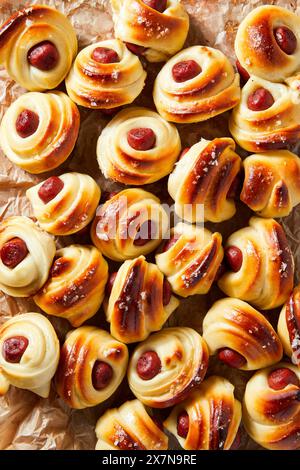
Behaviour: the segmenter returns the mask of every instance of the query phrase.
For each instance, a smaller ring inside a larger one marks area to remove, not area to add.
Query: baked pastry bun
[[[128,351],[126,346],[113,338],[108,332],[93,326],[83,326],[68,333],[66,340],[62,347],[61,351],[60,360],[55,379],[56,387],[59,396],[72,408],[80,409],[98,405],[110,397],[118,387],[122,381],[126,373],[128,358]]]
[[[169,416],[164,422],[164,427],[172,434],[176,437],[182,448],[186,450],[229,450],[234,442],[237,435],[242,415],[240,402],[234,396],[234,386],[225,378],[216,376],[212,376],[203,381],[199,388],[191,393],[185,401],[174,407]]]
[[[98,440],[96,446],[96,450],[168,450],[168,438],[148,413],[142,403],[137,400],[132,400],[126,402],[117,408],[107,410],[99,419],[96,425],[96,435]]]
[[[146,73],[138,57],[128,50],[128,48],[120,41],[116,39],[109,39],[88,46],[81,50],[77,56],[65,81],[67,92],[71,99],[79,105],[93,109],[110,109],[131,103],[142,91],[146,77]]]
[[[104,297],[105,284],[108,278],[108,267],[107,263],[98,250],[94,247],[90,245],[71,245],[57,251],[54,262],[51,269],[50,276],[43,288],[34,296],[34,301],[42,310],[48,314],[64,318],[68,320],[73,327],[78,327],[85,321],[95,315],[101,304]]]
[[[219,360],[232,367],[244,370],[254,370],[269,366],[281,360],[283,352],[281,343],[277,335],[272,326],[265,317],[246,302],[233,298],[225,298],[214,303],[207,313],[203,321],[203,337],[207,344],[209,349],[210,355],[218,354]]]
[[[79,112],[76,106],[67,95],[61,92],[51,92],[45,93],[31,92],[20,96],[10,106],[4,115],[0,127],[0,146],[8,159],[26,171],[36,174],[45,172],[54,169],[64,162],[72,152],[78,136],[80,120]]]
[[[220,222],[232,218],[236,211],[234,200],[229,192],[241,168],[241,159],[235,151],[235,142],[230,138],[216,138],[211,141],[203,139],[189,148],[187,152],[183,154],[170,175],[168,181],[168,189],[170,196],[175,200],[175,212],[181,218],[190,222],[201,222],[205,221]]]
[[[135,258],[141,255],[145,255],[153,251],[160,243],[168,228],[168,216],[158,198],[150,193],[138,188],[132,188],[121,191],[114,195],[98,208],[91,230],[91,238],[98,249],[108,258],[118,261],[122,261]]]
[[[130,49],[139,51],[143,55],[151,62],[157,62],[166,60],[182,48],[188,33],[189,27],[189,17],[184,7],[179,0],[158,0],[149,2],[141,0],[111,0],[113,12],[113,17],[116,37],[127,43]]]
[[[109,122],[100,135],[97,145],[97,157],[100,168],[105,177],[129,185],[145,185],[159,180],[171,172],[181,149],[180,137],[176,127],[163,119],[156,113],[146,108],[133,107],[122,110]]]
[[[122,264],[117,273],[113,273],[108,281],[107,296],[104,306],[107,320],[110,324],[110,329],[112,336],[125,343],[131,343],[143,340],[148,337],[151,332],[160,330],[173,311],[178,307],[179,301],[171,293],[171,289],[168,282],[155,264],[147,262],[144,256],[140,256],[132,260],[127,260]]]
[[[248,14],[240,24],[237,33],[235,41],[235,49],[236,55],[241,65],[250,75],[254,75],[270,81],[277,82],[287,81],[288,78],[299,73],[300,69],[300,19],[298,15],[284,8],[274,5],[265,5],[254,9]]]
[[[163,245],[162,252],[156,255],[156,262],[159,268],[166,277],[170,284],[174,293],[183,297],[196,294],[205,294],[209,291],[214,280],[223,258],[222,237],[220,233],[212,233],[207,229],[179,222],[171,231],[169,240]]]
[[[31,188],[26,191],[26,195],[30,201],[33,209],[34,215],[38,221],[39,225],[46,231],[55,235],[69,235],[79,231],[90,223],[95,213],[101,194],[101,190],[93,178],[88,175],[74,172],[65,174],[58,176],[53,176]]]
[[[136,348],[130,360],[128,371],[128,383],[134,395],[143,403],[154,408],[164,408],[169,407],[183,401],[194,388],[199,386],[203,379],[207,371],[209,355],[207,345],[198,332],[188,327],[165,328],[159,332],[152,335],[145,341],[139,344]]]
[[[299,432],[300,424],[300,370],[295,366],[289,363],[280,363],[271,367],[259,371],[254,374],[249,381],[246,386],[243,405],[243,423],[248,433],[252,439],[265,448],[272,450],[295,450],[300,448],[300,436]]]
[[[285,354],[291,358],[292,362],[300,368],[300,285],[298,285],[293,291],[290,295],[286,303],[282,309],[279,317],[278,326],[278,333],[282,343],[284,350]]]
[[[252,217],[249,222],[249,226],[234,232],[227,240],[225,251],[226,264],[230,269],[219,279],[218,284],[220,288],[226,295],[244,300],[263,310],[275,308],[282,305],[287,299],[293,287],[294,269],[294,263],[293,256],[284,231],[281,225],[273,219],[264,219],[256,217]]]
[[[22,216],[14,216],[3,220],[0,226],[0,289],[6,294],[16,297],[28,297],[36,293],[45,283],[48,277],[49,272],[56,250],[54,241],[52,237],[40,229],[30,218]]]
[[[13,14],[0,28],[0,63],[4,65],[10,77],[26,89],[33,91],[42,91],[55,88],[63,81],[69,70],[77,51],[77,41],[76,34],[68,18],[60,12],[46,5],[33,5]]]
[[[300,137],[300,102],[298,98],[298,93],[284,84],[272,83],[257,77],[250,77],[242,90],[241,101],[234,109],[229,120],[229,128],[231,133],[240,146],[250,152],[262,152],[266,150],[271,150],[284,149],[298,141]]]
[[[297,155],[286,150],[276,150],[252,155],[248,157],[243,161],[245,172],[245,177],[242,191],[240,196],[241,200],[262,217],[283,217],[288,215],[296,205],[300,203],[300,160]]]
[[[153,98],[159,114],[168,121],[180,123],[192,123],[207,120],[232,108],[238,104],[240,97],[239,76],[234,70],[226,56],[219,50],[203,46],[193,46],[179,52],[166,63],[158,74],[154,84]]]
[[[51,380],[55,373],[59,359],[59,342],[57,336],[53,327],[47,318],[38,313],[26,313],[15,316],[0,326],[0,395],[4,395],[8,390],[11,385],[23,389],[29,390],[44,398],[49,396]]]

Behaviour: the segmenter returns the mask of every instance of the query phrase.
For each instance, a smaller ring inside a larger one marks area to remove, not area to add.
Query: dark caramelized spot
[[[172,74],[175,81],[179,83],[184,82],[188,80],[190,80],[200,74],[202,70],[198,63],[193,60],[189,60],[185,61],[182,61],[175,64],[172,68]]]
[[[111,366],[107,363],[102,361],[96,361],[93,367],[92,372],[92,379],[93,387],[97,390],[101,390],[108,386],[111,381],[113,375],[113,371]]]
[[[104,47],[98,47],[93,50],[92,55],[92,59],[99,63],[101,63],[106,64],[119,62],[119,57],[117,53],[117,52],[112,49]]]
[[[165,306],[169,304],[171,297],[172,289],[171,291],[171,286],[168,280],[166,279],[164,279],[163,284],[163,305]]]
[[[286,386],[291,384],[295,385],[299,387],[300,386],[300,382],[295,372],[287,368],[279,368],[270,372],[270,373],[268,377],[268,383],[270,387],[271,388],[275,390],[281,390],[286,387]]]
[[[281,49],[284,52],[288,55],[290,55],[294,53],[297,47],[297,39],[294,33],[288,27],[284,26],[281,26],[274,29],[274,36],[278,45]]]
[[[53,176],[49,178],[39,187],[38,194],[41,200],[46,204],[56,197],[59,192],[63,189],[64,185],[64,183],[60,178],[56,176]]]
[[[243,256],[242,252],[238,247],[234,246],[230,246],[225,249],[225,261],[228,267],[234,272],[238,272],[241,268],[243,261]]]
[[[67,259],[63,257],[59,257],[61,258],[57,258],[54,262],[51,269],[51,275],[52,277],[56,277],[62,275],[68,269],[70,265],[70,261]]]
[[[108,297],[111,293],[116,277],[118,273],[119,272],[113,272],[109,277],[108,281],[106,285],[106,294]]]
[[[141,379],[146,380],[150,380],[160,373],[161,369],[161,362],[159,357],[155,351],[147,351],[141,355],[137,362],[137,366],[136,367],[137,373]]]
[[[30,135],[34,134],[38,127],[39,123],[39,116],[34,112],[30,110],[26,109],[25,108],[18,116],[16,122],[16,130],[19,136],[23,138],[29,137]]]
[[[219,350],[218,355],[219,360],[220,360],[229,366],[237,369],[242,367],[246,364],[246,360],[242,355],[235,351],[229,348],[223,348]]]
[[[53,69],[57,64],[59,60],[59,53],[56,47],[52,42],[48,41],[44,41],[37,44],[30,49],[28,53],[28,60],[31,65],[43,71],[49,71]]]
[[[128,143],[133,149],[141,151],[144,151],[152,149],[155,145],[156,138],[155,134],[152,129],[148,128],[135,128],[130,130],[127,134],[127,139]]]
[[[24,353],[27,348],[29,343],[27,338],[23,336],[16,336],[6,339],[3,343],[3,347],[2,352],[4,357],[7,362],[12,363],[19,363]]]
[[[5,266],[11,269],[15,268],[19,263],[25,259],[28,253],[28,249],[26,244],[21,238],[15,237],[7,242],[2,246],[0,254],[2,262]]]
[[[133,243],[136,246],[141,246],[139,247],[146,245],[152,238],[151,239],[152,232],[155,236],[155,223],[150,220],[146,220],[140,227],[137,233]]]
[[[187,412],[185,411],[183,411],[178,415],[177,420],[177,433],[180,437],[185,438],[187,437],[189,429],[189,417]]]
[[[267,109],[271,107],[274,103],[274,99],[272,95],[267,89],[261,87],[259,88],[258,88],[248,96],[247,104],[249,109],[253,111],[262,111]]]
[[[167,0],[142,0],[144,4],[145,4],[153,9],[157,11],[162,12],[166,9],[167,5]]]

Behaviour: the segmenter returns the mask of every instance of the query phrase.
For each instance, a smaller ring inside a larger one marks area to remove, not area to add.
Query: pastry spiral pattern
[[[51,236],[41,230],[30,218],[22,216],[14,216],[3,220],[0,226],[0,289],[7,294],[16,297],[28,297],[34,294],[44,285],[47,280],[49,272],[55,253],[55,243]]]
[[[59,359],[59,342],[54,329],[48,319],[39,313],[27,313],[14,316],[0,327],[0,395],[4,395],[8,390],[11,385],[23,389],[29,390],[44,398],[48,397],[50,390],[50,386],[51,380],[55,373]]]
[[[145,255],[153,251],[160,243],[168,228],[168,217],[158,198],[150,193],[138,188],[133,188],[124,190],[116,194],[103,204],[97,211],[91,231],[91,235],[93,242],[100,251],[108,258],[118,261],[122,261],[135,258],[141,255]]]
[[[234,138],[240,146],[250,152],[262,152],[268,150],[284,149],[298,141],[300,136],[300,103],[296,92],[284,84],[272,83],[257,77],[251,77],[243,88],[240,102],[233,111],[229,121],[229,129]]]
[[[243,405],[243,423],[248,433],[252,439],[265,448],[272,450],[295,450],[300,448],[300,372],[297,367],[289,363],[280,363],[274,366],[256,372],[251,378],[246,386]]]
[[[125,343],[130,343],[144,340],[151,332],[160,330],[173,311],[178,307],[179,301],[171,294],[171,290],[163,275],[155,264],[147,262],[144,256],[140,256],[132,260],[128,260],[123,263],[116,274],[113,274],[113,280],[111,290],[106,299],[104,306],[107,320],[110,324],[110,329],[112,336]]]
[[[300,368],[300,284],[294,288],[286,303],[282,309],[279,317],[278,326],[278,333],[284,348],[285,354],[291,358],[292,362]]]
[[[166,60],[182,48],[188,33],[189,25],[189,18],[180,0],[171,0],[165,3],[165,7],[163,11],[155,9],[152,1],[152,6],[148,5],[141,0],[112,0],[113,16],[116,37],[127,43],[142,46],[142,54],[151,62],[158,62]]]
[[[225,298],[214,303],[204,318],[203,325],[203,337],[207,344],[211,356],[219,352],[219,358],[229,365],[244,370],[254,370],[269,366],[281,360],[283,352],[281,343],[276,333],[271,325],[264,316],[255,309],[245,302],[234,298]],[[236,364],[235,360],[237,357],[240,362]]]
[[[226,295],[244,300],[259,308],[266,310],[280,306],[286,301],[293,287],[294,267],[294,260],[285,234],[281,225],[273,219],[263,219],[255,217],[250,219],[249,226],[234,232],[227,240],[225,252],[230,269],[219,279],[218,284],[220,288]],[[232,256],[232,251],[235,256],[235,262]]]
[[[113,338],[105,331],[93,326],[84,326],[74,330],[68,334],[66,340],[61,349],[60,360],[55,379],[56,387],[59,396],[72,408],[80,409],[97,405],[101,403],[111,396],[119,386],[125,375],[128,361],[128,354],[127,347]]]
[[[241,200],[262,217],[273,217],[275,218],[287,216],[296,205],[300,203],[300,160],[298,156],[286,150],[280,150],[276,151],[271,151],[259,154],[255,154],[248,157],[243,161],[245,172],[245,177],[241,195],[240,196]]]
[[[237,58],[243,67],[247,70],[250,75],[254,75],[270,81],[277,82],[295,80],[299,81],[300,61],[300,19],[298,15],[284,8],[274,5],[261,6],[251,11],[240,24],[237,33],[235,43],[235,50]]]
[[[65,81],[66,87],[68,94],[73,101],[79,105],[93,109],[110,109],[131,103],[142,91],[146,77],[146,74],[138,57],[128,50],[126,46],[120,41],[116,39],[110,39],[87,46],[79,52]],[[109,53],[115,57],[112,58],[103,58],[103,54],[94,51],[104,50],[113,51]]]
[[[18,11],[3,24],[0,29],[0,61],[5,67],[11,78],[30,91],[42,91],[55,88],[63,81],[69,70],[77,51],[77,40],[75,32],[68,18],[60,12],[50,7],[43,5],[33,5],[22,10]]]
[[[232,108],[238,104],[240,97],[239,79],[228,59],[221,51],[204,46],[193,46],[178,53],[165,64],[157,76],[154,86],[153,96],[156,107],[160,115],[168,121],[180,123],[192,123],[207,120]],[[190,65],[188,72],[186,63]]]
[[[51,177],[39,184],[27,190],[26,195],[30,201],[33,209],[34,215],[43,229],[48,232],[55,235],[69,235],[77,232],[89,224],[93,217],[100,199],[101,191],[94,179],[88,175],[74,172],[61,175],[58,177]]]
[[[96,450],[168,450],[168,438],[158,426],[148,413],[142,403],[138,400],[132,400],[124,403],[118,408],[110,409],[103,414],[99,419],[96,425],[96,435],[98,440],[96,446]]]
[[[181,149],[181,144],[179,134],[175,126],[167,122],[150,109],[134,107],[123,110],[116,115],[103,130],[98,140],[97,147],[97,157],[100,168],[105,177],[129,185],[145,185],[159,180],[171,172],[179,154]],[[149,134],[148,140],[138,137],[141,132]]]
[[[80,120],[79,112],[76,106],[67,95],[61,92],[50,92],[46,93],[30,92],[21,96],[10,105],[3,118],[0,127],[0,144],[4,153],[9,160],[28,172],[36,174],[45,172],[56,168],[66,160],[74,148],[78,135]]]
[[[168,182],[168,189],[170,196],[175,200],[175,211],[178,216],[190,222],[202,222],[204,219],[212,222],[220,222],[231,218],[235,214],[236,210],[234,201],[230,194],[230,190],[241,168],[241,160],[235,151],[235,144],[233,140],[229,138],[216,138],[211,141],[203,139],[191,147],[180,159],[172,173],[170,174]]]
[[[178,223],[171,231],[170,240],[166,242],[161,253],[156,255],[156,262],[159,268],[167,278],[174,292],[178,295],[185,297],[196,294],[206,294],[210,289],[215,278],[223,258],[222,237],[220,233],[212,233],[207,229],[183,223]]]
[[[44,286],[34,297],[35,303],[44,311],[48,314],[67,319],[73,327],[77,327],[96,313],[100,306],[104,297],[105,286],[108,276],[108,267],[107,263],[100,253],[95,247],[88,245],[71,245],[56,251],[55,260],[52,266],[49,279]]]
[[[187,327],[165,328],[159,332],[152,335],[145,341],[139,344],[136,348],[131,358],[128,370],[128,379],[129,385],[134,395],[143,403],[154,408],[164,408],[169,407],[183,401],[192,390],[200,385],[207,371],[209,355],[207,345],[200,335],[194,329]]]
[[[231,447],[237,435],[242,413],[241,410],[241,404],[234,396],[234,386],[225,378],[216,376],[212,376],[203,381],[199,388],[191,393],[187,399],[175,407],[164,423],[165,428],[176,437],[182,447],[186,450],[229,450]]]

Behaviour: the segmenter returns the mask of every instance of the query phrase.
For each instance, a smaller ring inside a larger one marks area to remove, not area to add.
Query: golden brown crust
[[[107,321],[110,322],[111,334],[119,340],[125,343],[130,343],[143,340],[152,332],[160,329],[171,314],[177,308],[179,301],[172,295],[168,304],[164,306],[163,299],[164,277],[155,264],[149,263],[145,260],[144,255],[137,258],[123,263],[118,272],[113,285],[112,290],[104,305]]]
[[[184,156],[180,159],[172,173],[170,174],[168,182],[168,192],[175,201],[175,210],[178,216],[190,222],[200,222],[204,220],[208,220],[214,222],[219,222],[231,218],[236,211],[234,202],[228,195],[231,186],[240,171],[241,163],[241,159],[235,152],[235,144],[233,140],[229,138],[216,138],[211,141],[207,141],[203,139],[198,143],[192,146]],[[199,205],[203,205],[203,212],[196,213]],[[185,213],[184,211],[189,206],[191,213]]]
[[[166,450],[168,447],[168,438],[152,419],[147,412],[144,406],[138,400],[126,401],[120,408],[111,409],[105,412],[99,419],[95,429],[98,440],[95,450]]]
[[[292,362],[300,368],[300,284],[294,288],[280,314],[278,324],[278,333],[283,345],[285,352],[287,356],[291,357]]]
[[[68,319],[73,326],[77,327],[97,312],[103,300],[105,286],[108,276],[108,266],[101,254],[95,247],[87,245],[71,245],[56,252],[56,259],[53,265],[49,279],[43,288],[34,298],[37,305],[44,311],[50,315],[62,317]]]
[[[278,368],[286,368],[295,373],[300,381],[300,371],[294,366],[288,363],[280,363],[276,365],[259,371],[251,378],[247,384],[244,397],[243,410],[243,422],[247,431],[252,438],[263,447],[273,450],[295,450],[300,448],[300,387],[290,383],[280,390],[271,389],[268,383],[268,379],[269,373]]]
[[[240,198],[247,205],[261,216],[266,217],[280,217],[287,216],[300,201],[300,161],[298,156],[288,151],[281,150],[261,154],[251,155],[244,160],[245,178]]]
[[[245,370],[254,370],[269,366],[281,360],[283,351],[281,343],[271,324],[267,321],[265,317],[247,303],[237,299],[231,298],[225,298],[214,303],[204,318],[203,325],[203,337],[208,345],[211,355],[213,355],[223,348],[228,348],[238,353],[245,358],[246,362],[240,369]]]
[[[241,404],[234,396],[234,387],[230,382],[222,377],[212,376],[203,381],[199,388],[191,393],[187,399],[175,407],[164,423],[165,428],[176,437],[183,448],[187,450],[229,450],[235,439],[241,419]],[[177,431],[177,418],[184,411],[188,414],[189,420],[189,426],[186,438],[180,437]]]
[[[106,331],[90,326],[83,326],[69,333],[61,350],[60,360],[56,375],[56,388],[59,395],[70,407],[78,409],[95,406],[104,401],[112,395],[120,384],[126,372],[128,357],[127,347],[110,336]],[[96,361],[100,361],[104,362],[110,366],[113,372],[111,380],[106,387],[100,390],[96,390],[93,385],[92,376],[93,368]]]

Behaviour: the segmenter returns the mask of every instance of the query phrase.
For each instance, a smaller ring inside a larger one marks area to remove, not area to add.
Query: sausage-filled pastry
[[[243,68],[250,74],[275,82],[299,82],[300,60],[300,17],[291,11],[275,5],[265,5],[252,10],[244,19],[240,24],[237,33],[235,43],[235,51],[238,59]]]
[[[209,349],[210,355],[218,354],[219,360],[232,367],[244,370],[254,370],[269,366],[281,360],[283,352],[282,346],[278,336],[272,326],[264,316],[244,301],[233,298],[225,298],[214,303],[204,318],[203,325],[203,337],[207,344]]]
[[[171,288],[168,282],[155,264],[147,262],[144,256],[140,256],[132,260],[127,260],[122,264],[117,273],[113,273],[108,281],[107,296],[104,306],[107,320],[110,324],[110,330],[112,335],[120,341],[127,343],[131,343],[143,340],[148,337],[151,332],[160,330],[173,311],[178,307],[179,303],[178,299],[171,294]]]
[[[243,408],[243,423],[248,433],[254,441],[266,448],[272,450],[293,450],[300,449],[300,370],[295,366],[289,363],[280,363],[273,366],[256,372],[251,378],[247,384],[244,397]]]
[[[63,81],[69,70],[77,51],[77,40],[75,32],[68,18],[60,12],[46,5],[33,5],[13,14],[0,28],[0,63],[4,65],[9,75],[24,88],[33,91],[42,91],[55,88]]]
[[[54,240],[50,235],[40,229],[30,218],[22,216],[14,216],[3,220],[0,226],[0,290],[9,295],[16,297],[28,297],[36,293],[45,283],[48,277],[50,268],[56,251]]]
[[[243,161],[245,172],[245,178],[240,199],[253,210],[263,217],[283,217],[288,215],[296,205],[300,203],[300,158],[295,154],[286,150],[276,150],[252,155],[248,157]]]
[[[60,360],[55,379],[57,392],[64,401],[72,408],[80,409],[97,405],[101,403],[111,396],[119,386],[125,375],[127,367],[128,357],[128,353],[127,346],[114,339],[109,333],[94,326],[84,326],[74,330],[68,334],[66,340],[61,349]]]
[[[101,304],[104,297],[105,285],[108,278],[108,266],[106,261],[98,250],[94,247],[90,245],[71,245],[57,251],[55,257],[50,273],[50,277],[42,289],[35,295],[34,300],[39,307],[48,314],[64,318],[68,320],[73,327],[78,327],[85,321],[95,315]]]
[[[203,139],[194,145],[185,152],[176,165],[168,180],[168,189],[169,193],[175,202],[175,212],[181,218],[190,222],[200,222],[204,221],[219,222],[229,219],[234,215],[236,211],[235,204],[230,191],[238,175],[241,168],[241,160],[239,156],[235,151],[235,142],[230,138],[216,138],[211,141]]]
[[[145,341],[139,344],[136,348],[131,358],[128,371],[128,380],[130,388],[136,397],[143,403],[154,408],[164,408],[169,407],[183,401],[192,390],[200,385],[207,371],[209,355],[207,346],[201,335],[191,328],[187,327],[165,328],[159,332],[152,335]]]
[[[185,9],[180,0],[111,0],[113,12],[113,17],[116,37],[127,43],[128,48],[139,55],[143,55],[151,62],[157,62],[166,60],[182,48],[188,33],[189,27],[189,18]]]
[[[110,409],[103,414],[97,422],[95,431],[98,439],[96,446],[96,450],[157,450],[159,451],[168,449],[168,438],[148,413],[143,404],[138,400],[132,400],[124,403],[118,408]]]
[[[212,233],[207,229],[180,222],[171,231],[170,238],[164,245],[161,253],[156,255],[156,262],[159,268],[167,278],[171,286],[174,293],[183,297],[196,294],[206,294],[210,289],[222,261],[224,252],[222,246],[222,237],[220,233]]]
[[[45,93],[32,92],[22,95],[10,105],[3,118],[0,127],[0,146],[8,159],[26,171],[36,174],[48,171],[57,167],[65,161],[71,153],[75,145],[79,130],[80,118],[78,109],[66,94],[57,91]]]
[[[283,308],[280,314],[278,324],[278,333],[284,348],[285,354],[291,358],[292,362],[300,368],[300,285],[294,288],[294,289]]]
[[[138,188],[131,188],[119,192],[106,201],[97,211],[91,230],[91,237],[93,242],[104,255],[109,258],[118,261],[122,261],[135,258],[141,255],[145,255],[157,248],[168,229],[168,217],[158,198],[150,193]]]
[[[189,123],[207,120],[232,108],[238,104],[240,97],[239,76],[234,70],[228,59],[221,51],[205,46],[193,46],[179,52],[166,63],[158,74],[154,85],[153,98],[158,111],[165,120],[180,123]]]
[[[242,414],[241,409],[241,404],[234,396],[234,386],[225,378],[216,376],[212,376],[203,381],[199,388],[191,393],[187,399],[175,407],[164,423],[165,428],[176,437],[181,446],[186,450],[230,450],[237,436]]]
[[[261,152],[268,150],[284,149],[298,141],[300,137],[300,102],[298,98],[298,93],[287,86],[283,84],[275,83],[270,82],[257,77],[251,77],[242,90],[240,103],[235,107],[229,120],[229,128],[231,133],[240,146],[250,152]]]
[[[65,174],[58,176],[53,176],[35,186],[27,190],[26,195],[29,199],[33,208],[34,214],[38,221],[40,226],[46,231],[55,235],[69,235],[77,232],[89,224],[95,213],[100,198],[101,192],[99,187],[93,178],[88,175],[74,172]]]
[[[181,149],[181,144],[179,134],[175,126],[162,119],[157,113],[145,108],[134,107],[122,110],[109,122],[100,135],[97,145],[97,157],[100,168],[105,177],[129,185],[145,185],[159,180],[171,172]]]
[[[51,380],[55,373],[59,359],[59,342],[57,336],[53,327],[47,318],[38,313],[26,313],[15,316],[0,326],[0,395],[4,395],[8,390],[11,385],[23,389],[29,390],[44,398],[48,397],[50,390],[50,386]]]
[[[86,47],[79,52],[65,81],[68,94],[73,101],[82,106],[93,109],[110,109],[131,103],[142,91],[146,77],[146,73],[138,57],[128,50],[125,44],[116,39],[108,39]]]
[[[252,217],[249,222],[249,226],[234,232],[227,240],[225,251],[225,260],[229,270],[218,281],[219,287],[226,295],[244,300],[263,310],[275,308],[282,305],[287,299],[293,287],[294,269],[294,263],[293,256],[284,231],[281,225],[273,219],[264,219],[257,217]]]

